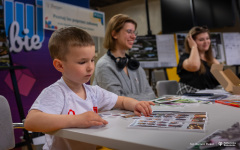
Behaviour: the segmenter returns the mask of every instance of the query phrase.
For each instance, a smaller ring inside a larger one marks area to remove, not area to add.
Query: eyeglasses
[[[133,35],[133,33],[136,37],[138,34],[138,32],[136,31],[131,30],[133,29],[128,29],[125,31],[129,34]]]

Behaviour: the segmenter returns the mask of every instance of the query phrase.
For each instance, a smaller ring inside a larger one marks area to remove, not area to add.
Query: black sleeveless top
[[[180,79],[180,81],[178,82],[184,83],[198,89],[212,89],[219,85],[218,81],[215,78],[210,71],[211,66],[208,65],[206,61],[201,60],[204,66],[205,66],[206,72],[203,74],[199,74],[199,71],[195,72],[190,72],[184,69],[182,65],[183,65],[183,61],[188,58],[189,58],[190,55],[186,53],[184,53],[180,58],[179,63],[177,69],[177,74],[179,75]]]

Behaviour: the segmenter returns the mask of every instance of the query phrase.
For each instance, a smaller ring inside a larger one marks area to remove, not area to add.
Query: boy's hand
[[[135,105],[134,112],[135,114],[139,116],[141,116],[141,114],[142,112],[144,116],[150,116],[152,114],[152,110],[150,105],[156,105],[151,101],[140,101]]]
[[[87,111],[89,112],[86,112],[82,114],[76,115],[74,118],[74,124],[76,124],[76,127],[85,128],[93,126],[99,126],[108,124],[108,122],[100,117],[98,114],[92,111]]]

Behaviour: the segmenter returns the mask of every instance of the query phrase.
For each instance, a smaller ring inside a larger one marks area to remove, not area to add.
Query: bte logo
[[[42,42],[44,41],[43,17],[43,15],[42,0],[36,0],[35,3],[36,7],[35,9],[34,5],[29,4],[25,4],[21,2],[15,2],[12,0],[5,0],[4,3],[4,14],[5,30],[8,35],[9,48],[10,52],[14,52],[18,53],[22,51],[24,49],[27,51],[35,50],[39,50],[42,46]]]
[[[74,112],[71,108],[70,110],[69,108],[68,115],[75,115],[75,110]]]

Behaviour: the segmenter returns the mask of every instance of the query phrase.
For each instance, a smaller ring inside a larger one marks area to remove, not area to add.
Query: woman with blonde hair
[[[211,75],[210,69],[212,64],[219,64],[218,60],[217,60],[213,57],[211,44],[210,35],[208,28],[204,26],[200,27],[201,26],[196,26],[191,29],[188,34],[185,40],[185,52],[180,58],[180,60],[177,69],[177,74],[179,75],[180,79],[179,83],[180,87],[179,91],[176,93],[180,94],[189,93],[193,93],[199,90],[204,89],[211,89],[215,88],[219,84],[212,74]]]

